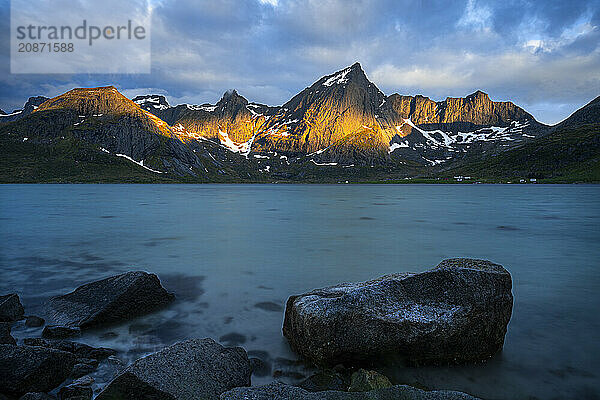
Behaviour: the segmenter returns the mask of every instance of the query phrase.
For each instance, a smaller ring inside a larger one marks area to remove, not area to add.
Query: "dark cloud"
[[[115,85],[129,95],[150,91],[161,91],[172,102],[215,102],[225,90],[235,88],[249,99],[279,105],[323,75],[360,60],[369,77],[386,93],[423,94],[439,100],[448,96],[463,96],[478,89],[488,92],[495,100],[511,100],[523,106],[544,122],[557,122],[600,93],[600,0],[550,1],[515,1],[462,0],[434,1],[384,0],[378,1],[356,0],[155,0],[152,30],[153,66],[151,75],[51,75],[11,76],[8,72],[8,1],[0,0],[0,30],[6,39],[1,44],[0,108],[11,110],[22,104],[27,96],[39,94],[54,96],[75,86]]]

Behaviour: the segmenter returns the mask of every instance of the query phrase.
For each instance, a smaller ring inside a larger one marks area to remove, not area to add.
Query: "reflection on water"
[[[176,341],[192,337],[211,337],[229,345],[240,345],[264,361],[267,369],[252,377],[255,384],[270,382],[273,374],[290,383],[311,372],[299,364],[281,334],[283,307],[289,295],[340,282],[365,280],[393,272],[428,270],[444,258],[463,256],[489,259],[505,266],[512,273],[515,305],[503,352],[486,363],[453,367],[387,368],[385,372],[393,381],[428,387],[460,390],[489,399],[590,399],[599,397],[600,317],[597,312],[600,301],[600,210],[598,186],[392,185],[373,186],[185,185],[43,185],[17,186],[7,185],[0,187],[0,293],[17,291],[30,315],[49,297],[69,291],[82,283],[136,268],[157,273],[167,288],[177,294],[177,302],[161,312],[87,334],[82,340],[120,350],[119,358],[127,362]],[[39,330],[16,325],[14,334],[20,338],[39,335]]]

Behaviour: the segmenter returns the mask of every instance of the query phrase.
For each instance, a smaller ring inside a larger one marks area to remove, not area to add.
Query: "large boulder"
[[[304,357],[318,364],[349,363],[375,359],[380,360],[390,357],[400,357],[413,364],[435,364],[456,363],[487,359],[502,348],[508,323],[511,317],[513,301],[511,275],[501,266],[484,260],[462,259],[443,260],[436,268],[426,272],[397,274],[362,283],[342,284],[291,297],[287,301],[283,332],[293,349]]]
[[[0,322],[11,322],[19,320],[23,318],[24,314],[24,310],[22,305],[20,302],[18,295],[13,293],[11,294],[0,296]]]
[[[387,388],[374,390],[366,392],[351,392],[333,391],[309,392],[301,388],[285,385],[281,383],[275,383],[264,386],[245,388],[237,388],[222,394],[220,400],[477,400],[476,398],[462,392],[448,391],[425,391],[408,386],[400,385]]]
[[[31,392],[46,392],[60,385],[69,375],[75,363],[76,358],[73,354],[57,350],[39,347],[27,346],[0,345],[0,393],[15,397]]]
[[[119,375],[98,395],[97,400],[109,400],[126,399],[133,400],[152,399],[156,400],[191,399],[201,399],[206,400],[219,399],[220,394],[235,387],[250,385],[251,368],[246,351],[239,347],[227,348],[222,346],[211,339],[193,339],[174,344],[146,357],[140,358]]]
[[[74,291],[65,295],[52,298],[46,306],[47,322],[55,325],[71,327],[88,328],[130,319],[156,310],[164,306],[175,298],[164,289],[156,275],[140,271],[126,273],[90,283],[81,286]]]

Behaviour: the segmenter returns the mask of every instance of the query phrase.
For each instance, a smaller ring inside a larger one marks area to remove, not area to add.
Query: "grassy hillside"
[[[3,153],[0,163],[0,183],[36,183],[40,182],[49,183],[99,182],[114,183],[158,183],[169,182],[170,179],[153,173],[124,159],[102,153],[81,141],[72,139],[66,139],[54,144],[42,144],[25,141],[16,141],[5,135],[0,135],[0,147]]]
[[[469,161],[460,166],[445,170],[440,175],[445,176],[462,175],[495,180],[526,178],[535,178],[550,182],[600,182],[600,124],[596,123],[573,128],[567,128],[559,129],[547,136],[539,138],[520,147],[482,159]]]

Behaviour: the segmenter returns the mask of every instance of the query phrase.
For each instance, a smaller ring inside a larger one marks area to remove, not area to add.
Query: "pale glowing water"
[[[600,186],[484,185],[331,185],[5,185],[0,188],[0,293],[19,292],[27,314],[33,314],[47,297],[68,292],[83,283],[135,268],[157,273],[166,287],[178,296],[178,301],[166,310],[132,322],[86,334],[81,341],[116,348],[125,362],[183,338],[210,337],[238,344],[268,360],[274,370],[307,374],[305,368],[285,366],[294,358],[281,334],[284,302],[289,295],[340,282],[365,280],[393,272],[427,270],[446,257],[481,257],[502,264],[512,273],[515,304],[503,352],[484,364],[437,368],[389,368],[384,372],[398,383],[417,383],[428,387],[460,390],[488,399],[591,399],[600,397],[600,313]],[[25,329],[21,322],[12,329],[17,338],[40,335],[39,329]],[[252,377],[255,384],[267,383],[274,377]],[[97,373],[100,385],[110,373]]]

